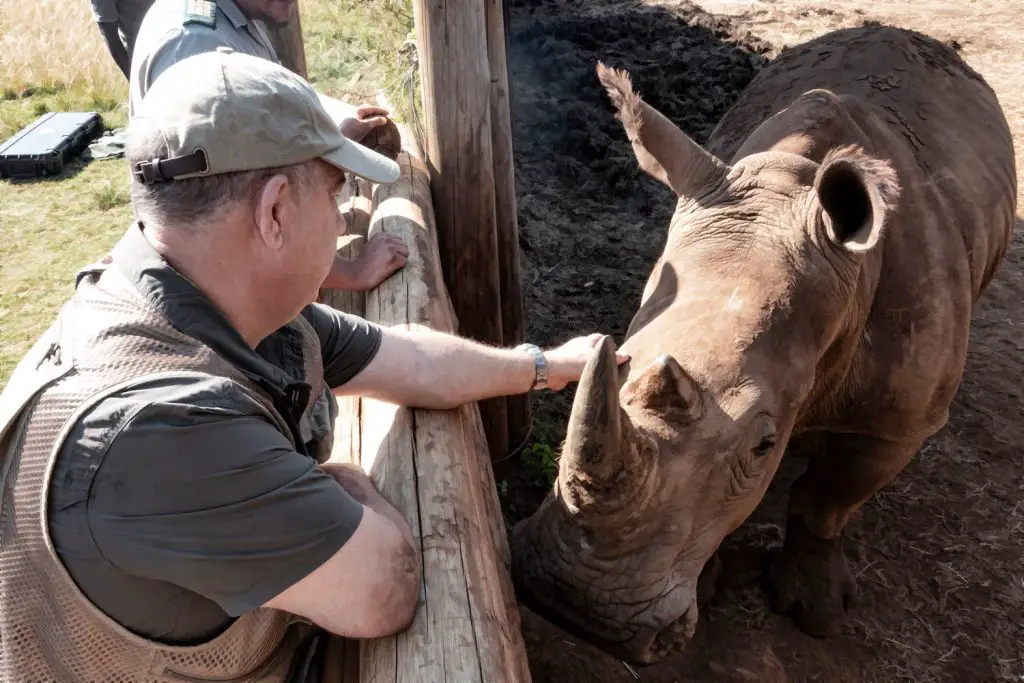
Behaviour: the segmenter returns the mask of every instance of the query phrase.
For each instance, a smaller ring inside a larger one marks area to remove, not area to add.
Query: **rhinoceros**
[[[578,385],[554,486],[535,513],[515,526],[511,537],[513,581],[522,602],[553,622],[628,662],[647,665],[684,648],[698,620],[697,582],[720,544],[756,509],[786,452],[809,454],[808,468],[790,489],[783,547],[768,566],[772,603],[808,634],[827,638],[845,618],[856,586],[841,545],[850,516],[902,471],[923,442],[944,426],[963,373],[973,308],[1000,265],[1013,232],[1017,188],[1013,141],[997,97],[985,81],[950,48],[917,32],[871,25],[833,32],[784,52],[760,71],[701,146],[634,92],[629,74],[598,63],[596,72],[617,111],[641,169],[678,195],[663,251],[654,265],[621,347],[631,360],[617,369],[614,342],[607,336],[589,361]]]

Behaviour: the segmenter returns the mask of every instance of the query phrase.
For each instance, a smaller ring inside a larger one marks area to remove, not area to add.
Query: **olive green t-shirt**
[[[191,644],[207,640],[224,630],[238,616],[257,607],[311,572],[341,548],[360,524],[363,508],[307,455],[292,448],[288,438],[260,416],[263,412],[237,385],[225,379],[157,380],[111,396],[95,406],[75,426],[56,461],[49,488],[49,528],[56,553],[84,594],[110,617],[137,634],[171,644]],[[136,225],[125,235],[118,266],[150,304],[158,307],[178,330],[205,343],[255,381],[283,396],[303,381],[303,349],[292,330],[283,327],[252,350],[210,300],[158,255]],[[319,335],[325,380],[333,388],[345,383],[370,363],[380,345],[381,329],[367,321],[314,303],[302,311]],[[301,432],[318,440],[317,426],[303,425]]]

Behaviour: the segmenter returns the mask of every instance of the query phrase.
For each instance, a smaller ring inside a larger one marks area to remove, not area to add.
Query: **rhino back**
[[[819,139],[818,162],[829,146],[856,143],[895,164],[902,185],[913,189],[904,196],[945,213],[962,234],[971,263],[973,297],[978,296],[990,279],[1011,238],[1016,204],[1017,186],[1012,134],[994,91],[952,48],[915,31],[881,26],[868,26],[836,31],[783,52],[759,73],[713,131],[706,148],[728,162],[757,150],[743,144],[770,118],[789,108],[810,90],[826,90],[845,104],[841,122],[830,130],[814,117],[802,118],[797,110],[781,124],[790,135],[802,127],[814,128],[807,133]]]
[[[896,28],[871,26],[837,31],[786,51],[761,71],[712,132],[706,148],[727,162],[767,148],[798,152],[818,162],[834,145],[859,144],[870,154],[890,161],[898,173],[901,189],[900,203],[889,220],[882,248],[874,253],[861,307],[871,311],[857,343],[856,360],[812,399],[804,426],[855,431],[871,430],[891,438],[931,433],[943,425],[962,374],[973,305],[997,269],[1011,240],[1016,208],[1016,175],[1012,136],[996,96],[984,80],[951,49],[921,34]]]

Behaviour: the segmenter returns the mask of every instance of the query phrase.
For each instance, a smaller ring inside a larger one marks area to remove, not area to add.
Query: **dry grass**
[[[124,88],[124,78],[108,55],[106,47],[93,21],[90,3],[81,1],[69,2],[65,0],[34,0],[30,2],[10,1],[0,4],[0,52],[4,57],[0,70],[0,81],[5,91],[20,92],[29,87],[83,86],[94,93],[118,94]]]
[[[409,75],[416,76],[415,52],[407,41],[414,38],[414,24],[411,0],[299,0],[310,81],[319,89],[332,96],[359,102],[372,102],[379,89],[396,108],[395,117],[408,123],[412,114],[409,104],[409,89],[416,86],[417,81],[409,82]]]
[[[84,164],[75,161],[61,178],[35,182],[0,182],[0,385],[6,380],[17,361],[49,323],[59,304],[71,293],[74,275],[78,268],[104,254],[132,219],[127,196],[127,177],[121,160]],[[92,19],[89,2],[55,0],[37,0],[33,2],[0,2],[0,104],[0,139],[5,139],[47,111],[98,111],[109,128],[125,124],[127,83],[113,62]]]
[[[92,17],[90,3],[79,0],[35,0],[28,2],[10,0],[0,3],[0,94],[4,101],[0,107],[0,138],[5,138],[43,112],[79,108],[101,111],[109,125],[120,125],[123,121],[122,102],[127,94],[127,83],[111,58]]]
[[[122,126],[126,121],[127,83],[111,58],[93,19],[89,2],[57,0],[10,1],[0,3],[0,95],[0,139],[5,139],[46,111],[88,110],[101,112],[108,127]],[[407,78],[415,65],[412,51],[402,46],[413,31],[411,0],[300,0],[310,80],[330,95],[370,102],[379,88],[396,104],[398,118],[409,118]]]

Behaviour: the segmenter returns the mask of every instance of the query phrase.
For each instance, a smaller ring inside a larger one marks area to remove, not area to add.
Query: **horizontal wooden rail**
[[[410,681],[466,683],[528,683],[530,679],[518,609],[510,578],[510,555],[478,404],[469,404],[449,411],[415,410],[372,399],[341,399],[333,460],[356,462],[368,473],[382,495],[398,508],[410,525],[420,547],[423,569],[420,601],[411,627],[396,636],[349,643],[347,663],[336,679],[349,683]],[[403,173],[394,184],[372,186],[368,236],[383,232],[401,237],[410,248],[407,264],[376,289],[366,293],[362,314],[377,324],[407,328],[420,326],[444,332],[455,331],[453,310],[441,271],[428,169],[407,133],[398,160]],[[351,184],[342,208],[352,229],[358,233],[367,213],[367,183]],[[324,302],[359,314],[360,298],[327,290]],[[358,249],[359,238],[347,249]]]

